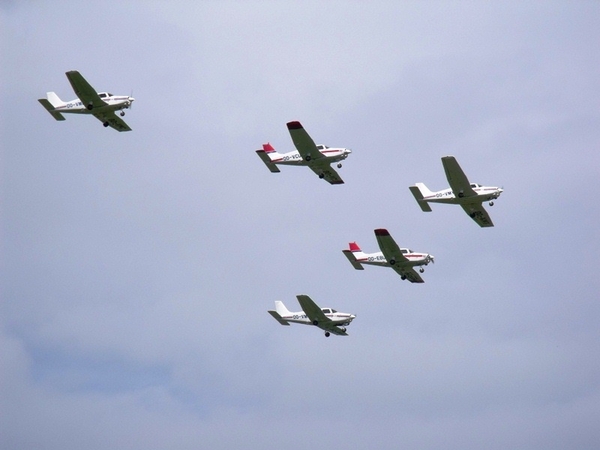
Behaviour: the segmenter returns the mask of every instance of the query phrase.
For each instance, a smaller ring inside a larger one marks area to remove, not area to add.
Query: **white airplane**
[[[114,113],[120,110],[121,117],[126,114],[123,110],[131,107],[134,98],[129,96],[114,96],[110,93],[106,92],[102,92],[98,93],[84,78],[78,71],[68,71],[66,75],[73,89],[79,97],[69,102],[63,102],[55,92],[47,92],[47,99],[37,99],[58,122],[66,119],[62,114],[68,113],[83,114],[92,114],[103,123],[104,127],[110,126],[119,131],[130,131],[131,129],[124,121]]]
[[[356,316],[352,314],[342,313],[330,308],[320,308],[308,295],[298,295],[297,298],[303,310],[298,312],[290,312],[281,301],[275,301],[276,311],[271,310],[267,311],[281,324],[290,326],[290,322],[316,326],[325,331],[325,336],[329,337],[331,333],[338,335],[347,336],[346,328]]]
[[[493,223],[487,212],[483,207],[482,203],[489,201],[489,205],[493,207],[493,200],[497,199],[503,191],[503,188],[485,186],[475,183],[470,183],[454,156],[446,156],[441,158],[450,187],[451,188],[435,192],[430,191],[423,183],[417,183],[409,188],[423,211],[427,212],[431,212],[432,210],[428,203],[440,203],[459,204],[470,217],[482,227],[494,227]]]
[[[324,145],[317,145],[303,127],[299,121],[293,121],[286,124],[297,151],[292,151],[288,153],[277,153],[270,143],[264,144],[262,150],[255,151],[272,173],[281,172],[277,165],[288,165],[307,166],[321,178],[326,180],[331,184],[343,184],[344,182],[330,164],[338,162],[337,167],[342,168],[341,161],[347,158],[351,151],[350,149],[342,148],[331,148]]]
[[[376,229],[374,232],[381,252],[371,253],[363,253],[358,245],[354,242],[349,244],[350,249],[342,251],[356,270],[364,270],[363,264],[387,267],[391,267],[401,276],[402,280],[408,280],[413,283],[421,283],[425,282],[413,267],[420,266],[419,272],[424,273],[424,268],[422,267],[434,262],[434,256],[426,253],[417,253],[407,248],[400,248],[386,229]]]

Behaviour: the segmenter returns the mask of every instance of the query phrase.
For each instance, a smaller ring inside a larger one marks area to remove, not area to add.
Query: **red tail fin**
[[[349,243],[349,247],[351,252],[361,252],[361,250],[357,243],[355,242],[351,242],[353,243]]]
[[[263,150],[267,153],[275,152],[275,150],[271,144],[269,143],[265,143],[267,144],[263,144]]]

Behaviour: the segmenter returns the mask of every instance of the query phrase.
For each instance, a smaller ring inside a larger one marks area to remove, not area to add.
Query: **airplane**
[[[47,92],[47,99],[37,99],[45,108],[58,122],[65,120],[63,114],[67,113],[84,114],[92,114],[103,123],[104,127],[111,127],[119,131],[131,131],[131,128],[120,118],[114,113],[119,110],[122,118],[125,114],[124,109],[130,108],[135,99],[130,96],[113,96],[113,94],[106,92],[97,92],[85,79],[78,71],[68,71],[66,75],[73,89],[79,97],[69,102],[63,102],[55,92]]]
[[[255,150],[258,155],[270,171],[274,173],[281,172],[277,165],[286,165],[307,166],[321,178],[326,180],[331,184],[343,184],[344,182],[338,174],[329,164],[337,162],[338,169],[342,167],[341,161],[347,158],[351,151],[350,149],[342,148],[331,148],[324,145],[317,145],[303,127],[299,121],[293,121],[286,124],[294,144],[297,150],[286,153],[277,153],[270,143],[263,144],[263,150]]]
[[[280,324],[288,326],[292,323],[297,323],[316,326],[324,330],[325,337],[329,337],[331,333],[342,336],[347,336],[346,328],[356,316],[352,314],[342,313],[330,308],[320,308],[308,295],[297,295],[298,301],[303,311],[295,312],[290,312],[281,301],[275,301],[275,311],[271,310],[268,311]]]
[[[427,266],[430,262],[434,263],[434,256],[426,253],[417,253],[407,248],[400,248],[386,229],[376,229],[374,232],[381,252],[371,253],[363,253],[355,241],[349,244],[349,250],[343,250],[344,255],[346,256],[354,268],[358,270],[364,270],[363,264],[387,267],[391,267],[400,275],[402,280],[408,279],[411,283],[423,283],[424,281],[421,277],[413,268],[420,265],[419,272],[423,273],[425,269],[421,266]]]
[[[503,191],[503,188],[485,186],[475,183],[470,183],[454,156],[445,156],[441,158],[450,188],[432,193],[423,183],[417,183],[409,188],[422,210],[426,212],[431,212],[432,210],[428,203],[438,203],[459,204],[470,217],[482,227],[493,227],[494,225],[490,217],[487,212],[483,207],[482,203],[489,201],[490,206],[494,205],[493,200],[497,199]]]

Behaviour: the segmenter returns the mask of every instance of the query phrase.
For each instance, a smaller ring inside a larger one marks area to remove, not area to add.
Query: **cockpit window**
[[[329,148],[328,146],[322,144],[318,144],[320,145],[317,145],[317,149],[322,150]]]
[[[469,185],[473,188],[477,188],[481,186],[480,185],[476,183],[472,183]]]
[[[337,311],[333,309],[330,311],[333,313],[337,313]]]
[[[111,93],[106,94],[110,97],[111,97],[114,95]]]
[[[108,95],[105,93],[100,93],[99,96],[100,98],[104,98]]]
[[[407,249],[403,248],[402,250],[401,248],[401,253],[404,254],[408,253],[410,251]]]
[[[327,308],[324,308],[323,307],[322,312],[326,314],[330,314],[331,312],[331,310]]]

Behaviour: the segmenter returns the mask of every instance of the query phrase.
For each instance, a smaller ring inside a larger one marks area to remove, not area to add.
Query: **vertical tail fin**
[[[276,312],[282,316],[291,315],[291,313],[281,301],[275,301]]]
[[[352,265],[356,270],[365,270],[359,260],[358,262],[357,255],[363,254],[360,248],[356,242],[350,242],[349,245],[350,250],[343,250],[344,254]]]
[[[56,107],[64,105],[64,103],[55,92],[47,92],[47,99],[52,105],[52,106],[56,108]]]
[[[425,199],[425,197],[429,197],[433,195],[433,192],[428,189],[424,183],[417,183],[413,186],[408,187],[417,201],[422,210],[426,212],[430,212],[433,211]]]
[[[261,159],[270,171],[274,173],[280,172],[279,168],[272,162],[271,155],[277,154],[277,153],[270,143],[266,143],[268,144],[263,144],[263,150],[256,150],[256,152]]]

